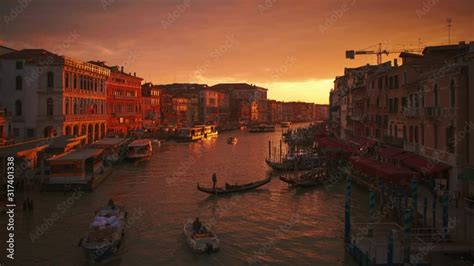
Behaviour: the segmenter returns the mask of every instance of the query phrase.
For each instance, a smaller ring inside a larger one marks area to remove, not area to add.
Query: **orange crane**
[[[412,52],[421,52],[421,46],[417,49],[402,49],[390,50],[382,49],[382,43],[378,43],[378,49],[374,51],[372,50],[347,50],[346,53],[346,59],[355,59],[355,55],[371,55],[375,54],[377,57],[377,64],[381,64],[382,62],[382,55],[388,55],[391,53]]]

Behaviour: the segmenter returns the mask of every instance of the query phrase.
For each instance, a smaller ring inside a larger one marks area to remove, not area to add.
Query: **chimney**
[[[121,67],[121,71],[123,74],[124,70],[124,67],[122,65]]]
[[[394,61],[394,67],[398,67],[398,59],[395,58]]]
[[[136,72],[135,73],[134,71],[133,76],[136,77]]]

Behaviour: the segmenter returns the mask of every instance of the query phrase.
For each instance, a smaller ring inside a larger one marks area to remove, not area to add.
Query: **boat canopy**
[[[141,140],[136,140],[129,144],[128,146],[131,147],[138,147],[150,145],[150,140],[146,139],[139,139]]]

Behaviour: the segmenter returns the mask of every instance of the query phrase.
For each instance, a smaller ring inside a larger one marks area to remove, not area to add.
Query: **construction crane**
[[[355,55],[374,55],[374,53],[377,57],[377,64],[381,64],[382,62],[382,55],[388,55],[391,53],[412,52],[421,52],[421,44],[419,44],[419,48],[417,49],[406,49],[390,50],[382,49],[382,43],[378,43],[378,49],[374,51],[372,50],[347,50],[346,53],[346,59],[355,59]]]

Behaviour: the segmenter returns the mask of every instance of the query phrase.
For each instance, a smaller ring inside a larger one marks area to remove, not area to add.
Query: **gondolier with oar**
[[[214,191],[216,186],[217,180],[217,178],[216,173],[213,173],[212,178],[213,185],[213,189]]]

